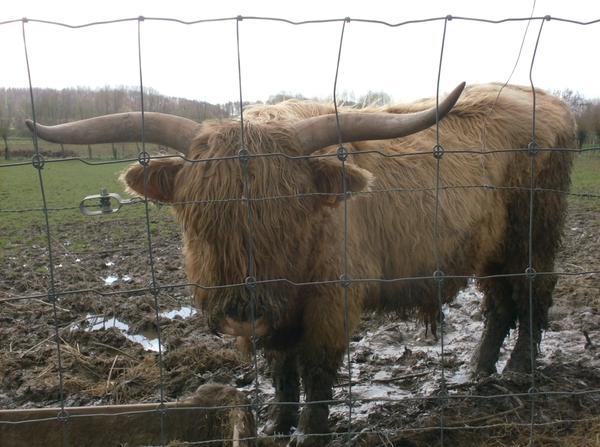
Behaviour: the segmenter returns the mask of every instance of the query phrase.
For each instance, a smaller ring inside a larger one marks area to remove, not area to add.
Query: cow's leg
[[[531,373],[532,357],[537,357],[537,346],[541,339],[541,328],[536,328],[535,321],[533,327],[533,334],[530,331],[529,311],[519,315],[518,338],[514,348],[506,365],[504,371],[508,371],[524,373]],[[531,335],[533,335],[534,343],[531,345]]]
[[[328,422],[329,404],[323,401],[329,401],[333,398],[332,390],[338,366],[344,353],[323,353],[331,358],[321,362],[313,362],[315,357],[323,359],[323,355],[312,356],[312,359],[300,358],[300,369],[306,400],[300,416],[299,424],[290,441],[290,446],[301,447],[311,447],[325,445],[328,441],[327,433],[330,431]],[[331,361],[332,358],[339,358],[339,361]]]
[[[538,346],[541,341],[542,330],[547,327],[548,311],[552,303],[552,292],[556,283],[556,275],[537,275],[531,282],[531,310],[530,305],[530,289],[528,283],[522,282],[518,288],[519,296],[514,298],[519,304],[518,315],[519,321],[517,341],[505,368],[506,371],[532,373],[532,364],[538,352]]]
[[[481,282],[480,286],[484,292],[484,300],[482,304],[482,308],[485,320],[483,334],[473,358],[474,371],[478,375],[483,375],[487,376],[496,372],[496,364],[498,360],[501,347],[511,328],[514,328],[517,315],[517,311],[512,296],[513,292],[513,288],[508,278],[491,278]]]
[[[268,434],[282,434],[287,435],[291,433],[291,429],[298,426],[298,409],[300,381],[297,363],[297,358],[295,350],[290,351],[270,351],[265,354],[270,364],[271,375],[275,389],[275,403],[286,403],[282,405],[272,405],[270,415],[273,422],[264,430]]]
[[[560,245],[563,225],[566,214],[566,195],[543,189],[567,191],[568,187],[571,165],[570,157],[559,151],[546,154],[543,168],[536,174],[535,183],[541,190],[532,195],[528,192],[513,192],[511,200],[508,229],[506,255],[509,264],[506,271],[510,273],[527,273],[534,276],[513,278],[513,297],[517,310],[519,322],[518,338],[505,370],[530,373],[541,339],[541,331],[547,327],[548,311],[552,303],[552,294],[558,277],[553,274],[555,257]],[[529,260],[533,269],[529,271]],[[530,201],[533,197],[533,207]]]
[[[334,395],[332,390],[337,371],[341,365],[347,348],[349,335],[354,331],[360,319],[361,311],[361,297],[365,295],[365,284],[351,284],[348,289],[346,297],[341,286],[335,285],[314,286],[304,310],[301,341],[298,346],[298,365],[305,395],[305,404],[302,409],[298,426],[290,441],[290,447],[313,447],[327,444],[330,440],[328,419],[329,411],[329,403]]]

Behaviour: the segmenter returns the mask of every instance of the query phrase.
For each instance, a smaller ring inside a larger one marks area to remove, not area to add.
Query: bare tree
[[[382,106],[392,103],[392,97],[384,91],[374,92],[376,91],[368,91],[366,94],[359,97],[358,104],[364,107],[371,105]]]
[[[302,95],[298,93],[294,94],[286,91],[282,91],[274,95],[270,95],[266,102],[266,104],[274,104],[290,99],[296,99],[301,100],[308,99]]]
[[[4,155],[5,159],[8,159],[8,137],[11,130],[11,118],[10,116],[6,90],[5,88],[0,88],[0,135],[4,142]]]
[[[587,142],[589,137],[596,134],[598,128],[594,122],[595,109],[598,104],[594,105],[594,101],[589,100],[583,95],[570,89],[565,89],[561,91],[552,91],[551,93],[565,101],[570,107],[575,117],[577,124],[577,137],[580,149]]]

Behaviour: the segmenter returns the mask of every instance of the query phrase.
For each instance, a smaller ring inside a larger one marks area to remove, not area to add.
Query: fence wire
[[[151,50],[143,47],[143,23],[148,21],[171,22],[188,26],[202,26],[208,23],[228,21],[236,23],[241,138],[242,144],[236,157],[217,157],[199,160],[180,155],[155,156],[148,153],[144,139],[137,158],[116,161],[90,162],[82,158],[46,160],[39,150],[36,123],[33,140],[35,155],[31,162],[4,163],[0,166],[3,170],[32,165],[37,171],[42,206],[17,209],[0,209],[0,213],[41,213],[44,218],[44,234],[48,276],[45,293],[4,293],[0,303],[7,308],[18,302],[42,302],[50,308],[54,335],[41,343],[54,341],[57,361],[56,368],[59,383],[57,416],[17,421],[0,420],[0,427],[53,421],[61,425],[63,447],[68,445],[69,420],[86,417],[94,425],[94,418],[105,416],[119,417],[147,413],[157,413],[156,424],[160,424],[160,445],[165,446],[171,441],[166,438],[165,420],[168,414],[180,409],[168,407],[165,392],[164,339],[161,333],[161,303],[166,290],[183,290],[192,287],[208,291],[241,286],[249,289],[253,335],[255,318],[255,290],[257,286],[283,282],[291,287],[338,284],[344,289],[346,328],[346,362],[341,383],[345,396],[322,402],[343,407],[346,429],[326,435],[335,437],[337,442],[354,444],[368,433],[378,435],[381,445],[395,445],[401,436],[413,432],[438,432],[440,445],[445,445],[445,433],[460,430],[481,431],[495,427],[529,427],[529,445],[535,445],[534,433],[548,426],[581,423],[599,424],[600,415],[591,418],[548,420],[539,409],[539,401],[555,397],[577,398],[600,394],[600,389],[587,389],[583,391],[539,391],[535,373],[527,376],[529,386],[526,392],[515,393],[495,384],[501,393],[492,395],[453,392],[446,376],[448,359],[445,350],[445,307],[441,282],[454,279],[478,280],[491,278],[523,276],[529,280],[529,328],[533,332],[533,281],[537,275],[582,276],[598,275],[598,270],[584,270],[580,272],[536,272],[532,257],[534,236],[533,215],[534,194],[547,192],[585,199],[599,199],[597,194],[582,194],[536,188],[534,170],[537,153],[550,150],[570,150],[541,148],[536,143],[536,113],[534,92],[532,139],[529,148],[485,149],[485,135],[482,150],[446,150],[441,144],[439,122],[436,126],[437,145],[428,154],[436,158],[436,186],[428,188],[371,190],[362,192],[350,192],[346,190],[347,157],[361,154],[375,154],[388,159],[426,155],[422,152],[392,155],[375,150],[352,152],[343,146],[336,96],[340,62],[345,56],[343,49],[345,28],[355,22],[367,23],[393,28],[429,22],[443,22],[437,78],[436,104],[440,95],[440,84],[444,67],[453,62],[444,59],[444,46],[447,38],[446,27],[448,22],[475,21],[490,25],[512,22],[539,24],[536,49],[542,35],[544,24],[551,20],[585,26],[600,23],[600,19],[583,22],[548,16],[504,19],[495,21],[477,18],[449,16],[397,23],[350,18],[296,22],[280,18],[262,17],[237,17],[190,21],[139,16],[141,17],[74,25],[41,20],[25,19],[0,22],[0,26],[21,22],[23,44],[29,82],[32,118],[37,123],[27,44],[27,25],[37,23],[74,29],[126,22],[138,22],[139,91],[143,117],[144,111],[143,55]],[[252,205],[264,201],[279,202],[326,194],[320,193],[301,193],[269,197],[251,197],[248,164],[253,158],[278,157],[293,159],[328,157],[333,154],[321,154],[293,157],[283,153],[267,154],[250,154],[245,145],[242,79],[243,75],[240,42],[244,37],[238,25],[243,21],[273,21],[295,26],[313,24],[336,23],[340,25],[339,52],[333,84],[333,96],[338,129],[339,149],[334,155],[341,161],[344,188],[341,194],[332,196],[342,199],[344,213],[343,226],[338,229],[344,237],[344,259],[339,280],[303,283],[287,279],[257,280],[254,270]],[[151,282],[145,286],[111,291],[94,288],[77,288],[73,290],[57,280],[53,244],[56,238],[49,220],[49,213],[72,211],[79,207],[50,207],[47,199],[43,171],[46,163],[72,163],[75,161],[92,166],[111,165],[116,163],[139,162],[144,168],[144,199],[136,199],[132,203],[143,208],[144,220],[138,224],[144,234]],[[240,202],[248,207],[249,253],[247,279],[242,283],[214,286],[185,282],[161,284],[156,272],[152,225],[154,219],[148,194],[146,168],[150,159],[179,157],[189,163],[209,163],[222,160],[239,160],[245,189],[244,198],[158,204],[167,206],[206,203]],[[158,342],[158,393],[155,397],[156,408],[148,410],[125,410],[119,413],[69,414],[72,400],[64,385],[65,369],[62,360],[65,348],[64,335],[86,319],[81,319],[61,327],[59,313],[62,297],[94,295],[106,298],[144,294],[151,296]],[[531,156],[531,172],[530,187],[509,187],[529,192],[529,257],[527,271],[520,274],[485,276],[454,276],[443,273],[438,248],[438,209],[441,193],[449,189],[472,188],[499,190],[504,188],[488,184],[484,168],[482,184],[472,185],[441,185],[440,171],[444,158],[466,153],[480,155],[482,160],[497,153],[523,151]],[[371,283],[385,284],[416,280],[434,280],[437,285],[439,313],[439,371],[434,372],[437,379],[437,392],[418,396],[364,398],[352,391],[357,382],[353,370],[352,344],[353,336],[348,325],[348,289],[352,284]],[[375,196],[388,193],[435,193],[434,241],[436,272],[418,277],[385,279],[373,278],[351,278],[348,273],[348,201],[354,196]],[[423,412],[431,403],[439,409],[439,418],[422,427],[408,426],[395,429],[361,426],[355,419],[356,405],[396,403],[400,400],[407,405],[421,406]],[[256,337],[252,337],[253,384],[250,404],[203,406],[191,406],[199,410],[216,409],[250,408],[257,422],[249,438],[239,437],[234,440],[259,446],[259,439],[269,436],[260,432],[258,425],[265,418],[264,409],[270,405],[260,391],[261,377]],[[485,417],[448,420],[444,409],[454,400],[486,401],[492,399],[511,399],[517,406]],[[512,421],[502,420],[503,416],[512,414],[529,406],[529,420]],[[530,71],[530,87],[534,87],[535,50]],[[534,334],[530,331],[531,353],[535,352]],[[536,371],[536,358],[531,356],[531,369]],[[579,155],[599,148],[576,150]],[[521,57],[521,45],[515,66]],[[188,445],[201,445],[206,442],[195,442]],[[232,438],[217,439],[230,442]]]

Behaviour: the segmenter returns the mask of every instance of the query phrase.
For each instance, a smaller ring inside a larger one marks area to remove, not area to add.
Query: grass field
[[[91,158],[89,148],[84,145],[64,145],[64,149],[72,156],[74,154],[79,157],[96,161],[110,159],[114,160],[113,145],[109,144],[96,144],[91,147]],[[34,153],[34,146],[31,138],[15,138],[8,141],[9,154],[12,159],[17,159],[25,153]],[[114,147],[117,159],[135,158],[140,151],[142,145],[139,143],[115,143]],[[50,152],[61,155],[63,147],[59,144],[50,143],[42,140],[38,140],[39,150],[41,153]],[[146,150],[150,153],[154,153],[159,150],[166,151],[167,148],[152,144],[146,144]]]
[[[101,216],[84,216],[78,209],[79,204],[86,196],[99,194],[102,188],[106,188],[108,192],[120,194],[123,198],[127,197],[122,184],[118,180],[119,174],[131,161],[111,161],[107,164],[98,164],[90,165],[78,160],[63,160],[47,162],[40,173],[27,159],[0,161],[0,219],[4,230],[0,235],[0,249],[7,244],[25,240],[28,229],[45,226],[41,188],[42,183],[48,211],[48,217],[51,227],[59,227],[64,224],[91,219],[141,218],[144,214],[144,206],[140,203],[124,206],[119,213]],[[600,156],[585,155],[576,158],[572,179],[572,192],[578,194],[600,195]],[[90,208],[93,202],[85,202]],[[150,205],[152,210],[156,210],[155,205]],[[590,200],[586,197],[577,200]],[[96,159],[94,163],[104,162]],[[15,166],[15,162],[24,164]],[[14,165],[6,166],[7,162]],[[117,202],[111,202],[115,207]]]
[[[600,195],[600,155],[585,155],[576,158],[574,168],[572,175],[572,187],[571,192],[578,194],[585,194]]]
[[[92,219],[101,219],[106,220],[127,218],[140,219],[145,213],[143,203],[138,203],[124,207],[117,213],[100,216],[85,216],[79,210],[79,204],[86,196],[100,194],[102,187],[110,193],[116,193],[127,199],[123,186],[118,180],[119,174],[132,161],[124,161],[116,163],[88,165],[78,160],[65,160],[46,162],[41,172],[24,159],[22,165],[5,166],[9,163],[19,163],[18,159],[0,163],[0,217],[2,229],[0,236],[0,250],[8,245],[21,243],[29,239],[28,233],[37,234],[39,239],[45,237],[38,231],[29,231],[33,229],[45,228],[45,217],[43,211],[42,184],[48,213],[48,221],[52,229],[57,229],[65,224]],[[98,199],[85,202],[86,206],[91,209]],[[118,206],[117,201],[111,201],[112,209]],[[155,210],[155,205],[149,205]]]

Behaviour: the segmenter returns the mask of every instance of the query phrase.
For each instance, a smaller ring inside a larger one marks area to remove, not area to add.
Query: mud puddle
[[[46,248],[34,242],[8,248],[0,260],[0,298],[32,296],[36,299],[5,301],[0,309],[0,404],[1,408],[46,407],[61,405],[57,365],[56,322],[59,330],[63,380],[62,391],[66,405],[108,405],[159,401],[162,388],[166,400],[184,399],[205,383],[221,383],[243,390],[254,401],[255,362],[240,355],[233,337],[217,338],[208,331],[202,317],[192,308],[180,251],[181,235],[167,212],[153,217],[158,232],[153,240],[155,279],[150,272],[147,246],[140,239],[138,225],[125,222],[88,221],[63,227],[52,243],[64,267],[54,270],[57,290],[72,292],[62,295],[55,311],[46,298],[48,281]],[[530,375],[498,374],[481,380],[470,377],[470,360],[483,326],[479,292],[471,285],[444,309],[443,361],[441,339],[436,341],[415,321],[400,321],[380,315],[365,315],[356,334],[351,339],[349,362],[341,369],[333,398],[341,402],[332,406],[333,447],[345,445],[350,420],[354,445],[371,447],[383,445],[439,445],[440,421],[456,429],[445,431],[444,445],[489,445],[491,439],[499,445],[527,445],[530,438],[532,407],[528,393],[532,386]],[[594,445],[600,429],[600,243],[599,231],[600,211],[595,205],[572,201],[556,271],[568,273],[559,277],[537,364],[536,389],[540,393],[535,402],[536,446]],[[257,356],[260,410],[258,427],[267,424],[270,399],[274,395],[264,358]],[[138,334],[154,341],[159,328],[165,349],[160,373],[158,352],[129,337]],[[505,343],[497,369],[501,372],[515,339],[512,333]],[[449,398],[443,407],[438,398],[443,370]],[[158,299],[143,291],[154,279],[161,285]],[[84,328],[77,324],[83,317],[105,315]],[[123,234],[118,246],[106,247],[117,229]],[[75,235],[81,240],[76,250],[64,242]],[[31,229],[33,236],[45,237],[44,229]],[[346,404],[351,381],[352,409]],[[581,441],[592,433],[594,442]]]
[[[154,330],[139,330],[133,334],[129,324],[115,317],[107,317],[100,315],[87,314],[80,325],[88,332],[106,330],[111,328],[115,328],[129,340],[140,345],[146,350],[158,352],[159,346],[158,331]],[[184,307],[159,313],[159,317],[167,318],[171,320],[177,317],[184,319],[188,318],[196,314],[196,310],[191,307]],[[166,346],[162,346],[163,351],[167,349]],[[72,326],[72,331],[76,328]]]

